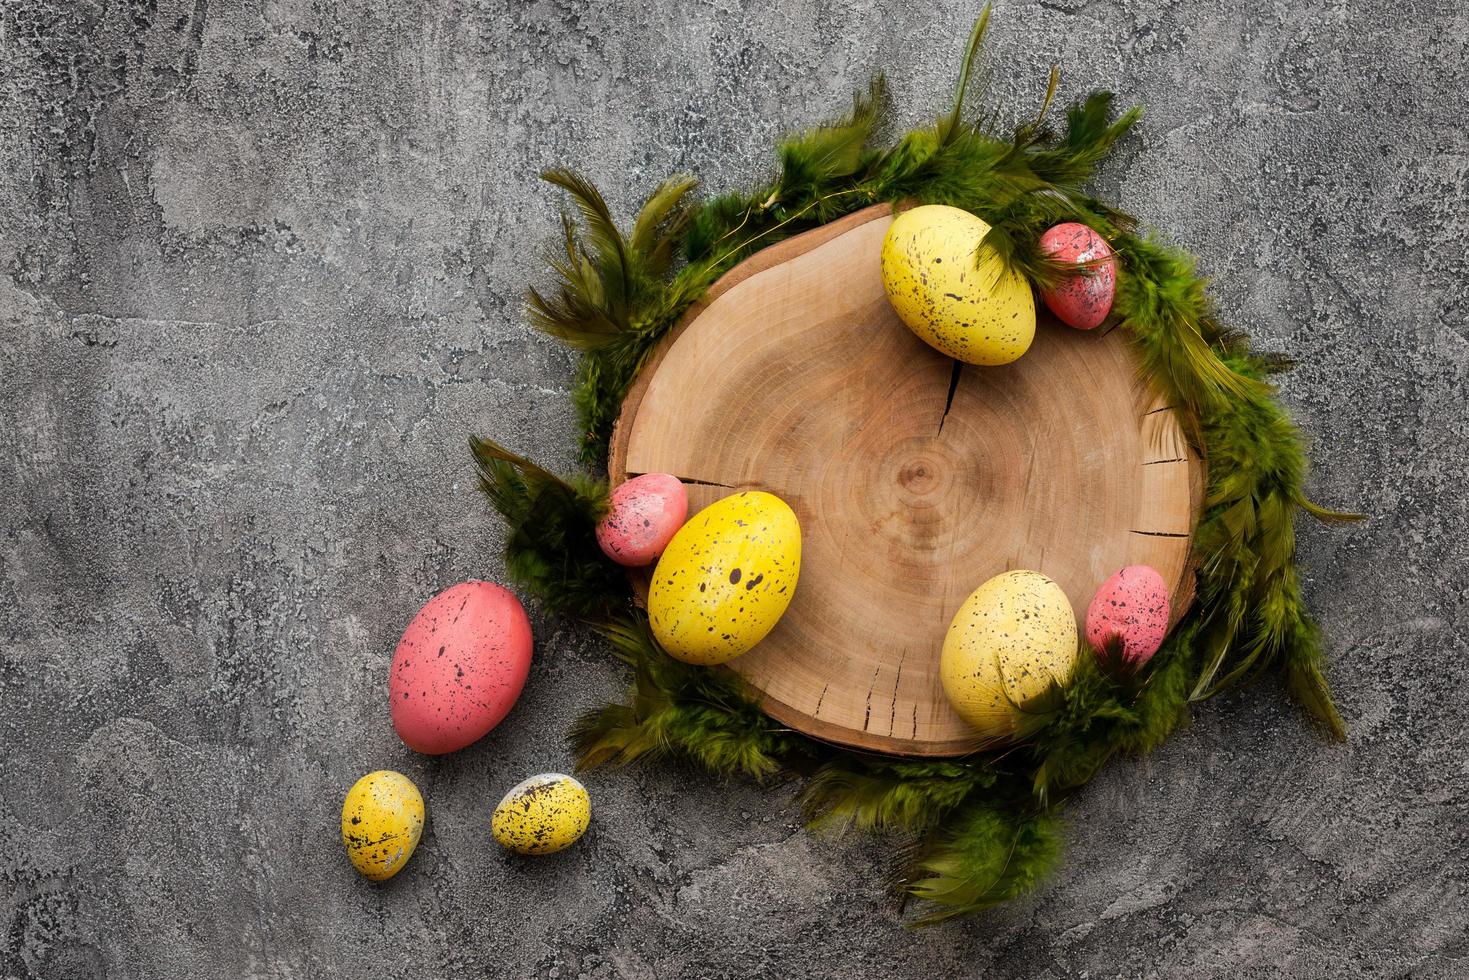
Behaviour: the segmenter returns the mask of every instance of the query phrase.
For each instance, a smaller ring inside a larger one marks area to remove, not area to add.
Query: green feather
[[[930,829],[975,791],[995,785],[998,774],[986,758],[971,762],[928,762],[889,760],[846,754],[837,756],[817,770],[803,787],[800,800],[809,825],[835,830],[922,832]]]
[[[691,214],[685,206],[687,197],[696,185],[696,180],[688,176],[671,177],[658,185],[642,206],[635,222],[628,246],[629,252],[637,258],[639,273],[646,276],[662,277],[669,272],[677,250],[677,244]]]
[[[603,615],[626,604],[626,578],[605,557],[595,539],[595,526],[607,509],[606,483],[576,476],[566,481],[489,439],[474,438],[469,441],[478,466],[481,488],[507,525],[506,568],[511,580],[541,600],[548,610],[583,616]]]
[[[629,616],[611,620],[601,630],[621,658],[633,668],[633,687],[627,704],[610,704],[584,717],[573,730],[572,743],[579,755],[579,770],[607,763],[625,764],[643,757],[684,757],[723,777],[741,775],[763,781],[781,771],[781,757],[801,754],[803,738],[773,723],[730,675],[677,661],[664,651],[650,632],[646,613],[637,610]]]
[[[961,62],[961,67],[952,101],[950,112],[937,126],[938,146],[947,145],[963,129],[963,112],[972,74],[983,47],[983,43],[992,14],[992,4],[987,4],[972,28]]]
[[[977,802],[962,809],[919,848],[913,871],[901,886],[908,895],[940,906],[914,923],[925,925],[976,912],[1013,899],[1037,888],[1059,868],[1064,844],[1061,822],[1053,810],[1018,809]]]

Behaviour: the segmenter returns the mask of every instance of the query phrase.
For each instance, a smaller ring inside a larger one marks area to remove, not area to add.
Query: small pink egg
[[[657,559],[687,518],[688,502],[686,489],[678,478],[664,473],[649,473],[625,481],[611,493],[609,513],[596,526],[597,539],[606,556],[619,564],[632,567],[649,565]]]
[[[1101,236],[1084,224],[1070,222],[1054,226],[1044,233],[1039,242],[1040,250],[1060,262],[1083,266],[1096,262],[1067,277],[1058,286],[1040,291],[1044,302],[1061,321],[1077,329],[1092,329],[1102,323],[1110,311],[1114,300],[1116,280],[1115,259],[1111,248]]]
[[[532,659],[531,623],[516,596],[497,584],[482,581],[468,581],[450,587],[430,599],[409,624],[395,652],[390,672],[389,693],[392,723],[406,746],[425,754],[444,754],[466,747],[484,736],[508,714],[524,687]]]
[[[1124,568],[1103,583],[1088,608],[1086,619],[1086,638],[1091,647],[1100,655],[1109,643],[1120,641],[1124,660],[1138,667],[1151,658],[1161,646],[1167,632],[1170,614],[1168,589],[1160,574],[1149,566],[1135,565]]]

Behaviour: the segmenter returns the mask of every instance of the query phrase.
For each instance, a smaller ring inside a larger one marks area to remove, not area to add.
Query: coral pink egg
[[[1097,592],[1088,609],[1086,619],[1086,638],[1091,647],[1100,654],[1109,643],[1121,642],[1124,660],[1135,665],[1143,664],[1156,653],[1166,636],[1170,614],[1168,589],[1160,574],[1148,565],[1128,566],[1110,577]]]
[[[1092,229],[1083,224],[1073,222],[1056,225],[1044,233],[1039,242],[1041,251],[1058,261],[1087,267],[1067,277],[1058,286],[1040,291],[1044,302],[1059,319],[1070,326],[1080,329],[1092,329],[1102,323],[1111,309],[1115,293],[1116,279],[1115,259],[1108,243]]]
[[[432,598],[410,622],[396,650],[390,671],[389,690],[392,722],[401,739],[414,751],[440,755],[468,746],[489,732],[508,714],[524,687],[533,654],[530,622],[518,598],[501,586],[483,581],[468,581],[448,588]]]
[[[646,566],[657,559],[687,518],[688,502],[686,489],[678,478],[665,473],[649,473],[631,479],[618,486],[611,494],[609,513],[596,526],[596,538],[605,554],[615,562],[625,566]]]

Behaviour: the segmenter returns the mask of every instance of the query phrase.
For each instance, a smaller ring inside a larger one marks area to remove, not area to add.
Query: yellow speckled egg
[[[979,249],[991,226],[978,217],[961,209],[940,205],[923,205],[906,211],[895,217],[884,238],[881,256],[882,277],[887,295],[899,317],[919,337],[942,353],[968,363],[993,366],[1010,363],[1025,353],[1033,340],[1036,324],[1034,297],[1027,281],[1018,272],[1006,268],[993,248]]]
[[[724,663],[749,651],[769,633],[787,608],[796,587],[800,567],[801,539],[799,522],[790,507],[776,495],[761,491],[746,491],[720,499],[695,515],[674,536],[656,566],[648,597],[649,619],[655,637],[674,658],[703,666]]]
[[[421,838],[425,816],[424,801],[413,782],[398,772],[384,770],[370,773],[360,778],[350,789],[343,804],[341,819],[342,838],[353,866],[365,877],[377,881],[389,879],[407,863]]]
[[[497,842],[508,849],[524,854],[539,855],[557,852],[576,842],[588,828],[591,816],[590,798],[584,786],[573,777],[558,773],[546,773],[524,780],[509,791],[494,810],[491,829]]]
[[[970,595],[953,618],[942,649],[940,672],[945,693],[957,712],[986,737],[1001,738],[1011,735],[1015,729],[1016,707],[1043,693],[1054,682],[1065,683],[1070,677],[1078,653],[1078,633],[1075,615],[1064,592],[1053,580],[1036,571],[1016,570],[1003,573],[985,582]]]

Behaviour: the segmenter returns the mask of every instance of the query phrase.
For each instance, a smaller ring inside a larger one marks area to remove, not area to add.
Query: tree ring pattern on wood
[[[1015,363],[993,368],[959,365],[922,342],[902,325],[885,297],[880,274],[880,248],[892,211],[882,204],[765,249],[728,272],[664,339],[628,394],[612,441],[609,468],[613,485],[642,472],[671,472],[687,484],[691,514],[738,489],[768,489],[795,509],[803,532],[803,571],[795,596],[783,619],[758,647],[726,666],[758,691],[769,715],[810,736],[862,749],[905,755],[950,756],[974,750],[979,736],[949,707],[937,672],[945,633],[955,612],[973,590],[1000,571],[1023,568],[1041,571],[1059,583],[1081,617],[1099,585],[1125,565],[1150,564],[1170,586],[1175,623],[1192,599],[1190,543],[1201,505],[1204,467],[1174,408],[1147,382],[1122,330],[1074,331],[1042,314],[1033,347]]]

